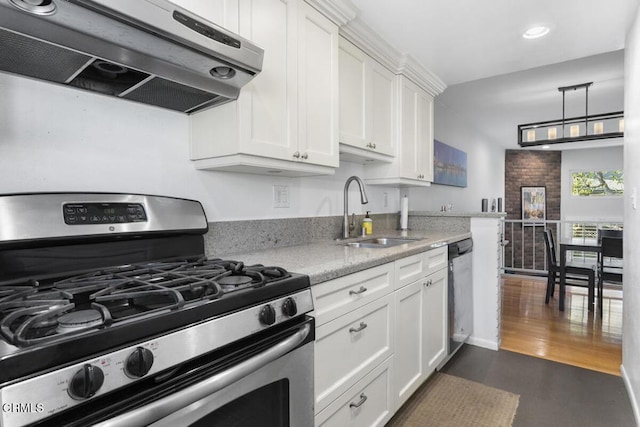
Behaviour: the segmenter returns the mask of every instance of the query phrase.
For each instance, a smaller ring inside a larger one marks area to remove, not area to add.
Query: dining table
[[[560,311],[564,311],[565,307],[566,277],[566,256],[567,252],[572,251],[592,252],[598,254],[601,250],[601,246],[599,242],[595,240],[591,241],[584,240],[578,241],[574,238],[567,238],[560,239],[559,246],[560,250],[559,252],[560,270],[559,309]]]

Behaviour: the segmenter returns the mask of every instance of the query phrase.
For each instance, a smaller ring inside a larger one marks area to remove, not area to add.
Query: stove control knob
[[[294,299],[289,297],[290,298],[286,298],[282,306],[282,312],[287,316],[292,317],[296,315],[297,313],[297,307],[296,303]]]
[[[152,366],[154,361],[153,353],[148,349],[141,347],[137,347],[127,358],[124,371],[127,376],[134,379],[142,377],[148,373]]]
[[[69,395],[74,399],[79,400],[91,397],[98,391],[103,384],[104,380],[104,375],[102,371],[99,367],[86,363],[82,369],[75,373],[70,382],[68,388]]]
[[[269,304],[266,304],[262,309],[259,315],[259,319],[262,324],[267,325],[273,325],[276,321],[276,313],[273,307]]]

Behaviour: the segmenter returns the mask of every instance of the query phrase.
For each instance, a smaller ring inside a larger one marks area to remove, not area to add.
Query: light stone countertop
[[[291,272],[309,275],[312,285],[387,263],[405,257],[430,250],[443,245],[471,237],[471,233],[431,231],[402,232],[398,231],[379,235],[375,235],[339,241],[331,240],[318,240],[305,244],[254,251],[220,254],[223,258],[240,260],[248,265],[257,263],[282,267]],[[355,242],[376,237],[405,237],[413,239],[421,239],[410,243],[384,248],[361,248],[345,246],[345,242]]]

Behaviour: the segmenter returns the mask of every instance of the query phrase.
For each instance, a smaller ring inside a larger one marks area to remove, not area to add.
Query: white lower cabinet
[[[359,427],[371,427],[384,426],[394,413],[394,405],[392,397],[392,385],[393,355],[379,365],[341,396],[334,401],[326,408],[315,416],[315,425],[319,427],[344,427],[348,426]]]
[[[323,283],[312,287],[316,317],[315,374],[315,426],[383,426],[399,408],[434,371],[447,354],[447,250],[445,246]]]
[[[447,354],[447,278],[447,269],[443,266],[438,270],[402,288],[395,292],[396,317],[395,328],[396,343],[394,361],[394,394],[397,406],[400,407],[434,371]]]
[[[427,375],[430,375],[446,357],[448,350],[448,329],[447,312],[448,270],[445,268],[426,277],[426,283],[424,286],[423,300],[424,304],[424,345],[425,343],[424,358]]]
[[[419,280],[395,292],[395,300],[397,317],[395,322],[396,344],[394,363],[395,368],[393,386],[394,398],[399,408],[418,388],[426,377],[424,358],[424,292],[422,280]]]
[[[392,295],[387,295],[367,305],[316,328],[315,359],[315,379],[316,411],[321,410],[351,387],[372,369],[393,354],[392,320],[394,319]]]

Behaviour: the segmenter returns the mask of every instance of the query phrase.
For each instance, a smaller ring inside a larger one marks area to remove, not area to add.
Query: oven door
[[[226,349],[221,350],[145,380],[132,389],[118,390],[109,397],[108,402],[95,401],[81,412],[73,411],[63,416],[50,418],[46,421],[58,425],[79,426],[94,425],[102,427],[147,426],[165,427],[188,426],[253,427],[260,425],[275,427],[313,426],[314,406],[313,361],[314,347],[314,322],[312,317],[304,317],[301,322],[294,322],[264,336],[250,337]]]

